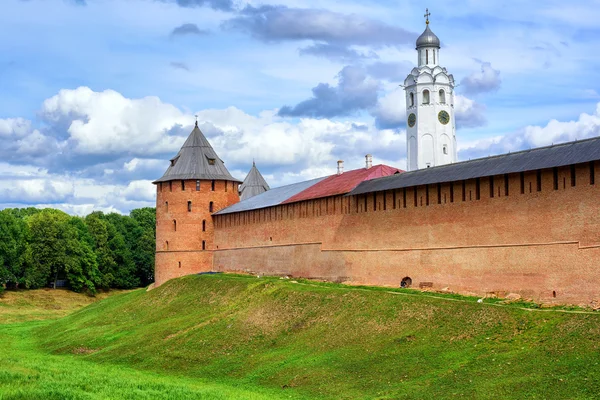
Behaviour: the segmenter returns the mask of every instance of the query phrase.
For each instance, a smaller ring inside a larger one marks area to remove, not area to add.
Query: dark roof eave
[[[452,182],[492,176],[560,167],[600,160],[600,136],[589,139],[566,143],[471,160],[398,174],[362,182],[346,196],[358,195],[362,194],[431,184]]]
[[[220,176],[210,176],[206,175],[202,176],[190,175],[169,175],[171,176],[166,176],[152,182],[153,184],[157,184],[163,182],[173,181],[180,180],[220,180],[234,182],[241,184],[243,182],[238,179],[232,177]]]

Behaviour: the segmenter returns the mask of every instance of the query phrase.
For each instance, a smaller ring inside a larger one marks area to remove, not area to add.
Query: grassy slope
[[[150,292],[138,291],[112,297],[38,329],[37,334],[44,347],[60,354],[79,353],[68,357],[100,363],[116,364],[176,376],[206,380],[233,388],[276,390],[281,397],[334,398],[515,398],[600,398],[600,314],[531,311],[466,301],[389,293],[383,290],[366,290],[330,284],[305,285],[278,279],[222,276],[192,276],[172,281]]]
[[[114,294],[122,292],[114,290],[108,293],[101,292],[94,297],[76,293],[71,291],[59,289],[40,289],[38,290],[31,290],[7,291],[0,295],[0,323],[8,323],[38,320],[43,320],[65,316],[83,307]]]
[[[52,354],[42,345],[36,332],[41,327],[92,303],[124,291],[114,291],[100,294],[94,298],[64,290],[41,289],[32,291],[7,291],[0,298],[0,400],[17,399],[163,399],[205,399],[209,400],[236,399],[262,400],[275,398],[272,393],[262,388],[249,389],[215,383],[188,377],[176,377],[155,372],[137,370],[128,366],[89,362],[80,356],[88,351],[84,348],[74,349],[73,354]]]

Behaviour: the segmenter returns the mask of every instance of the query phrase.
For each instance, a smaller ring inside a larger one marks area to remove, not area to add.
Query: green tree
[[[141,283],[136,273],[136,267],[131,250],[135,243],[135,239],[132,234],[135,230],[138,223],[129,217],[114,213],[106,214],[106,218],[109,223],[109,243],[114,259],[118,266],[115,276],[115,281],[116,287],[123,288],[129,288],[138,287]]]
[[[74,290],[81,290],[86,287],[90,292],[95,292],[95,283],[98,279],[97,274],[97,264],[92,249],[80,235],[77,222],[72,222],[73,218],[61,211],[50,209],[46,209],[30,216],[26,220],[29,227],[29,251],[26,256],[25,281],[25,286],[29,288],[39,288],[51,281],[55,283],[59,277],[65,277]]]
[[[146,208],[136,209],[131,211],[130,216],[138,224],[139,228],[134,230],[130,233],[130,240],[128,240],[132,245],[131,250],[136,268],[136,274],[140,279],[142,286],[146,286],[154,281],[154,275],[155,255],[156,245],[155,241],[156,233],[156,215],[155,208]]]
[[[10,284],[17,285],[23,282],[24,274],[23,267],[24,257],[27,251],[27,243],[26,239],[27,231],[27,226],[23,219],[16,217],[11,209],[0,210],[0,287],[4,284]]]
[[[109,245],[109,229],[110,223],[105,218],[104,213],[97,211],[86,216],[84,220],[93,242],[93,249],[96,255],[99,271],[100,285],[105,289],[115,286],[115,277],[118,266],[113,256],[112,251]]]

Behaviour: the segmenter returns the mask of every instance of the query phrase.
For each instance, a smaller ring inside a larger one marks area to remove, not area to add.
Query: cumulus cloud
[[[403,88],[398,88],[393,91],[380,98],[376,107],[371,114],[375,117],[375,124],[378,129],[395,129],[405,126],[406,122],[406,107],[405,94]]]
[[[502,136],[492,138],[488,138],[465,144],[460,150],[461,158],[473,158],[527,149],[565,142],[600,136],[600,103],[598,103],[594,114],[582,113],[578,120],[565,122],[556,120],[551,120],[546,126],[528,126],[518,131]]]
[[[501,85],[500,71],[494,69],[489,62],[483,62],[481,65],[481,70],[472,74],[461,81],[461,88],[468,94],[477,94],[495,91],[499,89]]]
[[[282,107],[279,111],[279,116],[303,116],[317,118],[328,118],[338,116],[352,115],[358,111],[374,107],[377,103],[378,92],[380,87],[379,82],[370,78],[363,67],[347,66],[342,69],[338,75],[338,86],[332,86],[326,83],[321,83],[312,89],[313,97],[303,101],[293,107],[287,106]]]
[[[343,14],[321,9],[310,9],[292,8],[281,5],[265,5],[257,7],[248,5],[235,17],[223,23],[223,28],[242,32],[264,42],[298,41],[313,40],[316,44],[303,49],[303,53],[339,59],[340,55],[358,57],[362,55],[348,47],[354,45],[375,47],[394,46],[412,44],[417,35],[402,28],[354,14]]]
[[[473,100],[461,95],[455,95],[455,117],[457,129],[464,128],[471,128],[483,126],[488,122],[485,116],[485,106]]]
[[[181,127],[191,124],[191,116],[185,115],[177,108],[172,105],[161,102],[158,97],[147,97],[140,99],[129,99],[114,91],[95,92],[85,86],[74,90],[62,90],[55,96],[44,101],[40,115],[47,123],[67,125],[68,140],[71,151],[78,154],[95,155],[109,154],[113,157],[120,154],[145,155],[176,151],[183,142]]]
[[[171,35],[173,37],[189,35],[202,36],[208,35],[210,31],[200,29],[196,24],[190,23],[186,23],[177,27],[172,30]]]

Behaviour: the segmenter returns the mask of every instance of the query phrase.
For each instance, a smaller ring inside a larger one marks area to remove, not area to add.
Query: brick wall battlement
[[[213,269],[224,271],[247,271],[269,274],[314,277],[352,283],[398,286],[405,277],[416,285],[423,283],[434,288],[479,294],[516,292],[523,296],[549,302],[584,302],[600,298],[600,247],[600,216],[598,212],[599,189],[595,179],[599,172],[597,163],[506,175],[353,196],[339,196],[276,206],[264,209],[215,216]]]

